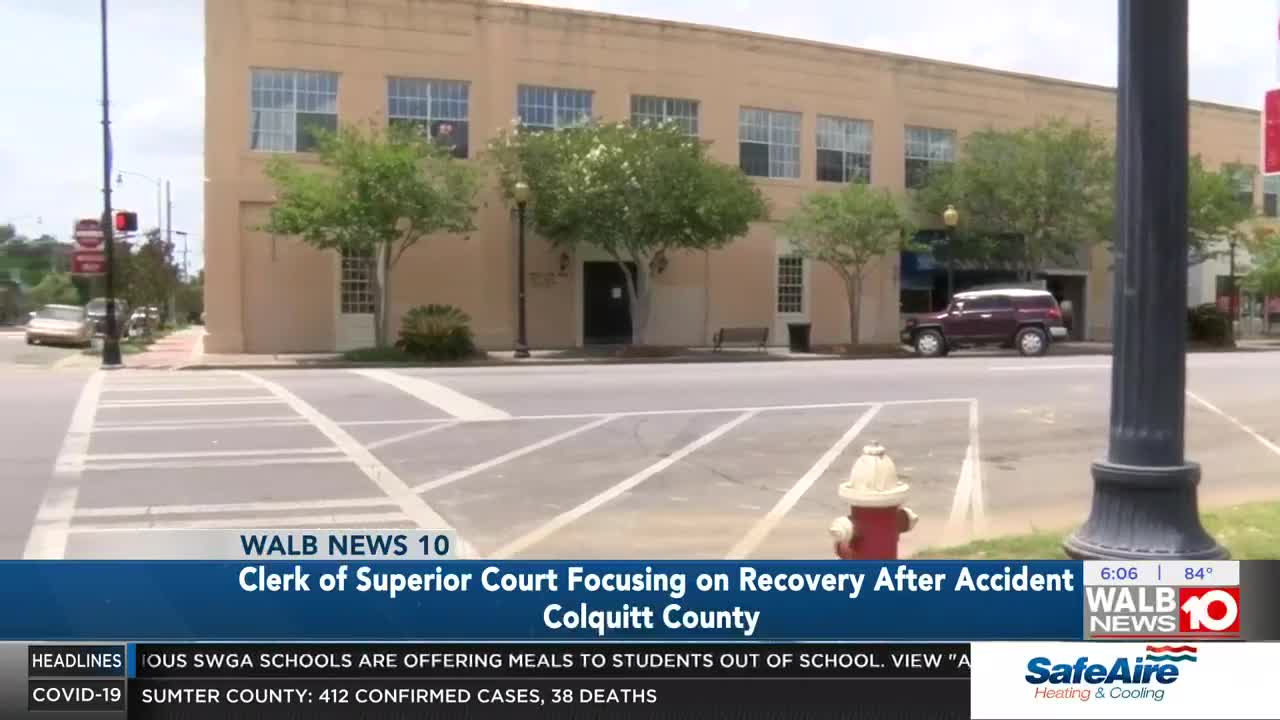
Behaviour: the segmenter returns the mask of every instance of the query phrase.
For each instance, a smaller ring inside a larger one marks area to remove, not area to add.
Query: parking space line
[[[78,485],[85,466],[84,458],[89,448],[95,419],[104,381],[104,371],[96,370],[86,380],[73,411],[67,432],[55,461],[51,483],[37,511],[24,551],[24,559],[60,559],[65,556],[69,525],[78,499]]]
[[[125,400],[100,404],[100,408],[146,408],[169,407],[198,407],[244,405],[258,405],[277,404],[282,402],[277,398],[267,396],[240,398],[229,398],[225,396],[213,397],[185,398],[146,400]]]
[[[272,422],[279,421],[306,422],[298,415],[280,415],[278,416],[250,416],[246,417],[210,419],[204,418],[177,419],[99,422],[95,426],[95,432],[115,430],[128,431],[136,428],[182,426],[196,427],[222,425],[234,425],[242,423]]]
[[[611,415],[511,451],[483,462],[418,485],[413,488],[414,492],[421,493],[448,485],[522,456],[545,448],[572,437],[599,427],[617,418]]]
[[[879,403],[868,408],[825,453],[809,469],[747,533],[729,552],[725,558],[730,560],[745,559],[751,555],[759,545],[813,485],[844,452],[884,406]]]
[[[256,390],[252,385],[242,384],[213,384],[209,383],[201,384],[140,384],[110,385],[103,390],[108,393],[149,392],[163,392],[167,391],[176,392],[205,391],[240,390]]]
[[[209,504],[140,506],[123,506],[80,508],[75,511],[75,518],[112,518],[225,513],[257,513],[359,508],[391,506],[395,504],[393,500],[385,496],[292,501],[267,501]]]
[[[85,471],[106,472],[130,470],[222,468],[241,467],[258,467],[276,465],[331,464],[350,463],[354,461],[345,455],[330,457],[300,457],[288,458],[266,457],[223,459],[160,460],[152,461],[94,463],[85,465]]]
[[[113,453],[93,454],[86,456],[86,462],[135,461],[211,458],[232,458],[273,457],[291,455],[322,455],[338,453],[339,449],[335,447],[315,447],[311,448],[285,448],[277,449],[196,451],[145,453]]]
[[[395,443],[428,435],[458,425],[458,421],[450,421],[452,422],[437,423],[430,426],[402,433],[364,445],[369,450],[373,450],[388,446]]]
[[[997,365],[988,367],[987,369],[994,372],[1013,371],[1048,371],[1063,370],[1086,369],[1110,369],[1111,364],[1062,364],[1060,365]]]
[[[1194,393],[1188,390],[1186,396],[1209,411],[1223,418],[1250,436],[1273,453],[1280,455],[1280,447],[1257,431]]]
[[[510,419],[510,414],[431,380],[378,369],[355,369],[351,372],[396,388],[456,418],[463,420],[479,420]]]
[[[279,384],[247,372],[236,372],[241,376],[263,387],[286,403],[297,413],[307,419],[332,442],[380,489],[399,506],[401,510],[417,527],[444,530],[452,526],[399,477],[373,454],[331,419]],[[456,535],[461,556],[466,557],[473,555],[472,547],[461,537]]]
[[[297,516],[269,516],[181,519],[164,520],[160,525],[155,521],[135,523],[91,524],[72,525],[69,530],[73,534],[103,533],[149,529],[182,529],[215,528],[234,529],[258,527],[315,527],[333,525],[343,525],[356,527],[371,526],[384,522],[406,522],[410,519],[398,510],[393,512],[367,513],[325,514]]]
[[[554,517],[549,521],[499,548],[490,555],[490,559],[507,559],[535,545],[561,529],[638,486],[651,477],[659,473],[758,415],[760,411],[748,411],[719,426],[657,462],[599,493],[582,503]]]
[[[95,428],[95,433],[114,432],[146,432],[187,431],[254,428],[268,428],[302,426],[308,426],[308,422],[300,418],[289,419],[265,419],[261,421],[248,422],[243,419],[237,422],[212,422],[164,423],[133,425],[124,424],[104,427],[100,425]]]
[[[969,440],[965,462],[970,463],[970,499],[975,531],[979,537],[986,534],[985,502],[980,449],[980,414],[979,401],[975,399],[970,403],[968,424]]]

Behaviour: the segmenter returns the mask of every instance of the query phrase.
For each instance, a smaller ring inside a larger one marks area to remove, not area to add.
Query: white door
[[[335,349],[339,352],[373,346],[375,342],[374,316],[373,312],[375,300],[367,266],[359,258],[344,251],[337,262],[338,288],[335,323]]]

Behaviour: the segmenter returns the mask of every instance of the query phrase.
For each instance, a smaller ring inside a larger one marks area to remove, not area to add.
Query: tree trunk
[[[845,277],[849,312],[850,348],[860,345],[860,305],[862,286],[862,274],[860,270],[849,274]]]
[[[390,344],[391,330],[391,280],[392,260],[391,247],[387,245],[382,247],[379,253],[379,260],[381,275],[379,304],[381,308],[380,317],[376,318],[378,322],[378,346],[383,347]]]
[[[382,319],[383,315],[382,304],[383,295],[381,278],[379,276],[379,267],[378,256],[376,252],[365,260],[369,276],[370,288],[374,300],[373,305],[374,345],[379,348],[384,347],[383,326]]]
[[[642,258],[635,258],[636,271],[634,277],[625,262],[618,260],[619,264],[623,269],[629,301],[628,306],[631,321],[632,345],[644,345],[646,341],[651,297],[651,283],[648,277],[648,261]]]

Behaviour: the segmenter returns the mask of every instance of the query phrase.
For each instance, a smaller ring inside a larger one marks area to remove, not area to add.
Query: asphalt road
[[[0,369],[0,528],[0,557],[112,557],[122,529],[158,527],[433,527],[447,522],[482,556],[498,558],[810,558],[831,556],[826,526],[847,509],[835,492],[866,443],[881,442],[912,489],[908,504],[922,519],[906,541],[906,551],[1000,532],[1071,526],[1084,518],[1090,491],[1089,462],[1105,453],[1109,357],[956,357],[944,359],[381,370],[187,372]],[[1280,405],[1274,375],[1280,353],[1195,354],[1189,359],[1188,458],[1203,464],[1202,503],[1280,496]]]
[[[80,348],[39,345],[26,345],[24,332],[19,328],[0,327],[0,367],[11,365],[46,367],[52,366],[65,358],[82,353]]]

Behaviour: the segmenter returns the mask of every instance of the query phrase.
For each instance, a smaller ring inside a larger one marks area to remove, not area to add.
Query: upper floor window
[[[1256,168],[1250,165],[1228,164],[1223,167],[1232,175],[1237,200],[1244,206],[1252,208],[1253,202],[1254,179],[1256,174]]]
[[[740,167],[747,175],[774,178],[800,178],[800,135],[801,113],[775,111],[741,107],[739,129]]]
[[[675,124],[689,134],[695,136],[699,135],[699,101],[682,99],[647,96],[631,96],[631,116],[633,125],[670,123]]]
[[[1268,217],[1280,217],[1280,176],[1265,176],[1263,183],[1263,214]]]
[[[467,158],[469,149],[469,84],[465,82],[440,80],[403,78],[388,78],[388,117],[391,125],[412,125],[420,127],[426,136],[450,147],[455,157]]]
[[[871,122],[863,120],[819,116],[817,120],[817,180],[835,182],[870,182],[872,142]]]
[[[338,77],[336,73],[314,71],[253,69],[251,84],[251,125],[250,148],[254,150],[281,152],[307,152],[316,150],[315,129],[335,131],[337,127],[337,97]]]
[[[592,117],[593,92],[582,90],[520,85],[518,89],[517,110],[520,123],[523,127],[536,130],[558,130],[578,126],[589,122]]]
[[[924,186],[929,170],[938,163],[955,161],[955,130],[950,130],[907,126],[905,130],[905,184],[908,189],[914,189]]]

